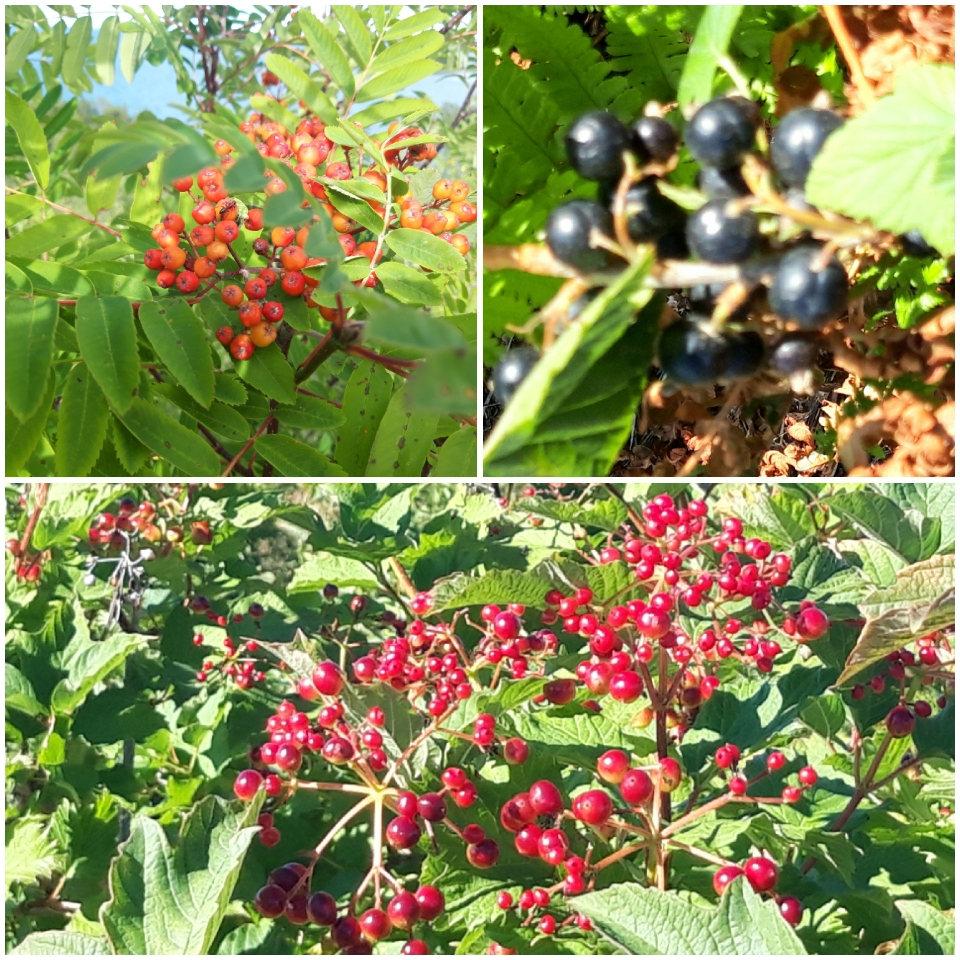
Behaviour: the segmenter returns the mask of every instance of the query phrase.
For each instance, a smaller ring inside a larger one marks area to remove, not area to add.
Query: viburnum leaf
[[[686,901],[675,891],[665,892],[628,883],[622,883],[578,897],[576,901],[578,910],[591,918],[596,927],[628,954],[701,955],[802,955],[807,953],[802,942],[779,914],[775,903],[756,894],[741,877],[728,886],[716,908],[701,907]]]
[[[5,842],[5,895],[9,900],[12,883],[30,884],[42,877],[50,877],[58,865],[56,845],[50,835],[49,819],[37,817],[27,817],[7,824]]]
[[[158,822],[142,814],[133,818],[130,839],[120,847],[120,855],[113,863],[109,878],[111,898],[101,909],[100,917],[115,953],[129,954],[167,954],[183,956],[208,953],[228,907],[247,848],[258,831],[255,827],[261,800],[242,805],[226,803],[218,797],[208,796],[188,814],[174,845]]]
[[[16,946],[8,950],[8,955],[39,956],[55,955],[75,956],[112,955],[106,938],[65,930],[49,930],[31,933]]]
[[[917,900],[896,900],[895,904],[900,913],[914,928],[918,949],[910,952],[925,954],[941,953],[947,956],[955,955],[955,920],[952,915],[939,911],[928,903]]]
[[[806,195],[811,203],[854,217],[871,221],[877,228],[901,234],[916,228],[941,254],[952,255],[955,249],[954,155],[955,145],[954,98],[955,69],[951,64],[921,64],[904,68],[897,77],[895,92],[879,100],[828,138],[811,171],[806,184]]]

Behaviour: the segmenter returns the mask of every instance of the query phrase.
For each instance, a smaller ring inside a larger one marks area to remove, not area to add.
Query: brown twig
[[[221,477],[229,477],[239,461],[246,452],[252,447],[255,442],[268,428],[275,418],[272,412],[264,421],[253,435],[244,445],[239,452],[235,455],[221,474]]]
[[[851,77],[863,102],[867,106],[872,105],[875,101],[874,91],[863,71],[862,65],[851,36],[844,22],[840,7],[835,5],[823,5],[822,10],[851,73]]]
[[[33,484],[34,492],[34,505],[19,547],[19,556],[25,556],[29,549],[31,537],[37,524],[42,510],[45,504],[50,484],[46,483]]]
[[[468,6],[463,8],[462,8],[453,16],[447,22],[438,32],[444,35],[448,33],[452,29],[470,12],[476,8],[473,6]]]

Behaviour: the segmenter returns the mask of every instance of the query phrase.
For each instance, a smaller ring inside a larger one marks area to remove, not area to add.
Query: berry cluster
[[[221,643],[221,650],[214,651],[196,674],[196,681],[205,684],[213,673],[232,681],[239,689],[247,690],[266,679],[268,671],[274,666],[283,671],[287,670],[286,662],[276,659],[257,639],[240,640],[228,635]],[[246,618],[240,612],[231,616],[214,611],[206,596],[196,595],[190,601],[190,609],[196,613],[203,613],[208,621],[222,628],[241,625]],[[262,605],[256,602],[249,605],[247,613],[258,630],[265,611]],[[208,637],[198,629],[191,638],[194,646],[201,647],[209,642]]]
[[[139,538],[151,544],[164,543],[171,545],[183,543],[186,535],[196,545],[206,545],[212,543],[212,534],[208,520],[192,521],[187,532],[181,523],[171,523],[157,510],[157,506],[148,499],[139,503],[126,496],[119,503],[114,514],[108,511],[99,515],[95,523],[88,531],[88,542],[93,547],[106,547],[115,552],[129,549]]]
[[[686,123],[683,142],[699,166],[698,185],[705,202],[689,213],[670,196],[664,178],[677,167],[680,135],[655,103],[630,127],[605,110],[587,113],[574,122],[564,137],[569,161],[579,175],[598,182],[598,200],[569,200],[553,210],[546,224],[546,242],[554,258],[597,282],[631,258],[634,244],[652,244],[660,258],[674,261],[691,257],[705,264],[740,265],[737,282],[704,283],[685,289],[684,317],[662,331],[658,348],[659,365],[671,383],[697,387],[748,379],[766,368],[776,380],[789,380],[814,366],[818,350],[816,334],[846,311],[849,273],[837,255],[848,238],[808,203],[803,191],[813,163],[829,137],[845,122],[834,110],[804,107],[791,110],[774,129],[768,152],[759,105],[740,96],[721,96],[702,105]],[[493,376],[493,390],[504,404],[540,355],[531,347],[507,352]],[[918,256],[937,254],[919,236],[900,238],[900,248]],[[566,322],[572,321],[603,287],[595,287],[569,307]]]
[[[18,539],[12,538],[6,541],[6,549],[16,561],[16,579],[20,582],[33,584],[39,582],[42,575],[43,564],[45,559],[44,554],[27,551],[23,551],[21,543]]]
[[[157,272],[157,285],[201,298],[219,285],[222,302],[237,312],[240,328],[222,326],[215,335],[236,360],[249,360],[256,348],[266,347],[275,341],[286,309],[278,294],[301,299],[329,322],[346,317],[343,308],[322,306],[312,298],[320,280],[306,271],[326,264],[326,259],[306,254],[310,227],[275,226],[266,234],[262,208],[246,206],[228,195],[223,174],[235,163],[232,146],[222,139],[213,144],[222,166],[205,168],[195,177],[200,196],[193,194],[194,178],[188,175],[173,180],[174,190],[188,194],[196,203],[191,215],[195,225],[189,231],[180,213],[168,212],[151,231],[159,246],[144,253],[144,265]],[[438,180],[433,187],[434,201],[424,208],[410,192],[394,198],[402,205],[396,218],[389,202],[388,177],[373,163],[365,168],[361,152],[345,146],[342,160],[327,160],[338,147],[325,134],[325,123],[308,114],[291,134],[283,125],[256,112],[238,126],[263,156],[292,167],[306,194],[318,200],[333,224],[345,257],[366,257],[370,270],[354,284],[371,287],[379,282],[374,269],[383,256],[383,238],[362,239],[363,227],[336,208],[336,193],[331,197],[323,180],[344,181],[356,178],[374,187],[384,198],[365,200],[373,211],[386,219],[387,228],[406,227],[437,234],[464,255],[471,249],[467,237],[450,231],[476,219],[476,207],[467,201],[471,188],[463,181]],[[387,164],[400,170],[436,156],[436,144],[408,142],[424,136],[423,129],[392,125],[382,146]],[[242,228],[252,234],[252,252],[268,261],[263,268],[243,263],[234,246]],[[268,170],[264,193],[273,196],[287,190],[287,181]],[[231,259],[236,269],[226,269]]]

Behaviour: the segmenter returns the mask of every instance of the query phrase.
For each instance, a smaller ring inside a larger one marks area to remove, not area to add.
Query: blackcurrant
[[[811,369],[816,362],[818,351],[816,343],[807,335],[799,333],[788,333],[776,342],[771,349],[768,361],[768,366],[778,373],[786,375],[797,373]]]
[[[625,216],[628,233],[633,242],[649,242],[682,226],[685,220],[685,213],[677,204],[662,195],[658,188],[658,180],[654,177],[648,177],[630,187],[625,196]]]
[[[566,133],[565,146],[572,166],[585,178],[595,180],[620,177],[623,167],[623,153],[630,148],[630,131],[617,117],[606,111],[593,111],[578,118]]]
[[[529,346],[521,346],[511,350],[505,354],[497,364],[492,375],[492,389],[497,400],[503,404],[507,404],[522,382],[533,368],[540,356],[539,352],[534,348]]]
[[[749,102],[738,98],[720,97],[710,101],[700,108],[686,126],[685,138],[689,151],[701,165],[724,169],[739,165],[754,143],[757,117]]]
[[[582,271],[602,270],[610,264],[612,256],[606,249],[592,245],[591,234],[594,230],[610,238],[613,233],[613,223],[609,211],[597,203],[584,200],[572,200],[552,210],[546,226],[546,242],[551,252],[558,260]]]
[[[756,251],[760,237],[757,217],[749,210],[738,212],[726,201],[714,200],[708,202],[691,215],[687,223],[686,237],[691,250],[698,259],[714,263],[738,263],[744,261]]]
[[[902,236],[901,240],[904,252],[912,256],[925,258],[930,257],[940,257],[939,252],[928,243],[919,230],[914,229],[909,231]]]
[[[789,111],[774,132],[771,143],[771,158],[773,166],[783,183],[789,186],[801,186],[805,184],[813,162],[829,136],[843,124],[843,119],[831,111],[805,107]]]
[[[769,293],[770,306],[782,319],[793,320],[803,329],[815,329],[842,314],[846,304],[848,285],[846,271],[834,255],[822,266],[822,247],[812,244],[798,247],[784,255],[776,272]]]
[[[708,334],[695,322],[684,320],[674,323],[661,333],[659,348],[659,364],[670,380],[680,384],[694,386],[706,386],[714,383],[724,376],[729,358],[729,345],[725,338]]]
[[[728,355],[724,373],[724,377],[732,380],[749,378],[760,369],[764,361],[765,347],[762,337],[756,332],[747,330],[725,334],[728,350]]]
[[[705,309],[712,310],[716,300],[723,292],[729,284],[721,282],[706,284],[699,284],[690,288],[689,299],[692,303]]]
[[[642,157],[645,154],[655,161],[664,162],[670,159],[675,152],[679,141],[679,132],[667,121],[658,117],[649,117],[643,116],[633,124],[633,143],[635,152]]]
[[[657,239],[656,248],[658,259],[663,260],[670,259],[681,260],[686,259],[691,255],[685,234],[685,217],[684,223],[674,230],[665,234]]]
[[[702,166],[698,176],[698,188],[711,200],[727,200],[749,195],[750,191],[743,177],[739,167],[723,169],[706,166]]]

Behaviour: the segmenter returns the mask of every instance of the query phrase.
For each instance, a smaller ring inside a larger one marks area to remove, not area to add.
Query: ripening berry
[[[179,247],[167,247],[162,250],[161,257],[161,263],[166,269],[175,270],[181,269],[185,264],[187,255],[185,250]]]
[[[451,245],[463,256],[466,256],[469,252],[471,248],[469,239],[464,234],[454,234],[450,240]]]
[[[193,271],[199,278],[206,279],[212,276],[216,273],[217,267],[216,263],[211,259],[207,257],[200,257],[195,260]]]
[[[608,750],[597,759],[597,772],[599,777],[609,783],[618,784],[622,782],[629,769],[629,756],[621,750]]]
[[[288,227],[276,227],[272,230],[270,239],[274,246],[281,247],[285,247],[294,242],[295,236],[295,229]]]
[[[229,249],[226,243],[218,240],[215,240],[207,245],[206,254],[209,258],[217,262],[225,260],[229,255]]]
[[[249,328],[248,333],[255,346],[261,348],[267,347],[277,339],[277,331],[275,326],[271,323],[263,320],[261,323]]]
[[[304,275],[297,271],[286,272],[281,282],[281,288],[288,296],[298,296],[302,294],[306,284]]]
[[[246,327],[254,327],[262,321],[262,311],[259,302],[249,300],[240,304],[238,311],[238,316],[242,324]]]
[[[222,242],[229,244],[236,240],[239,235],[239,229],[235,221],[231,220],[223,220],[215,226],[215,237]]]
[[[164,227],[157,234],[155,238],[162,249],[179,246],[180,242],[180,237],[176,232],[168,228]]]
[[[241,361],[248,360],[253,354],[255,349],[251,338],[245,334],[240,334],[234,338],[230,345],[230,351],[234,359]]]
[[[212,223],[216,216],[216,210],[214,204],[208,201],[203,201],[196,206],[192,212],[192,216],[196,223],[204,225]]]
[[[221,292],[222,301],[227,305],[232,307],[236,307],[243,301],[244,297],[243,291],[233,283],[224,287]]]
[[[263,778],[260,773],[252,769],[248,769],[238,774],[234,783],[234,792],[237,798],[245,802],[249,802],[255,797],[263,782]]]
[[[215,240],[215,228],[206,223],[202,225],[198,224],[190,231],[189,236],[190,241],[197,247],[206,246]]]
[[[195,292],[199,286],[200,280],[195,272],[188,270],[184,270],[177,276],[176,285],[179,291],[186,294]]]
[[[171,269],[163,269],[157,274],[156,281],[159,288],[166,289],[174,285],[176,281],[176,273]]]
[[[284,268],[289,271],[296,271],[300,270],[307,265],[308,258],[301,246],[291,245],[284,248],[281,254],[281,260]]]
[[[456,215],[461,223],[468,223],[476,221],[477,217],[477,211],[476,206],[465,200],[452,202],[449,207],[450,211]]]
[[[162,222],[164,227],[172,231],[176,234],[184,233],[185,227],[185,223],[182,217],[178,213],[172,212],[166,214],[163,218]]]
[[[252,231],[259,231],[263,229],[264,222],[262,209],[254,207],[250,207],[247,212],[247,217],[244,223],[245,228]]]
[[[678,762],[674,759],[670,757],[661,758],[660,765],[660,787],[662,792],[668,793],[673,791],[680,783],[683,777],[682,771]]]
[[[158,271],[162,269],[162,265],[161,260],[162,250],[158,249],[148,249],[144,254],[144,265],[151,270]]]
[[[191,176],[182,177],[173,179],[172,184],[174,189],[179,192],[186,192],[190,190],[193,185],[193,177]]]

